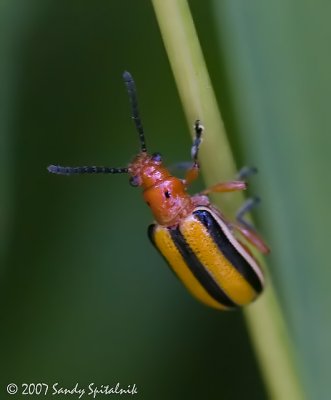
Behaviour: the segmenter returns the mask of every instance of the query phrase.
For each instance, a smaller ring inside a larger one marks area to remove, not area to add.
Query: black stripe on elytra
[[[168,230],[174,243],[184,260],[189,269],[211,297],[220,304],[230,308],[238,307],[238,305],[231,300],[223,291],[213,279],[211,275],[206,270],[203,265],[198,259],[183,237],[178,228],[168,228]],[[148,227],[148,235],[152,243],[160,253],[167,263],[171,266],[166,258],[159,250],[154,239],[154,230],[157,225],[153,224]],[[169,268],[174,272],[173,268]]]
[[[258,293],[262,292],[263,287],[261,281],[259,277],[251,266],[246,260],[237,250],[231,243],[219,224],[212,215],[211,213],[206,210],[197,210],[192,213],[198,218],[198,219],[206,228],[221,252],[227,259],[236,269],[248,282],[254,289]]]
[[[156,226],[156,224],[152,224],[148,226],[148,231],[147,229],[148,236],[153,245],[153,246],[157,247],[156,246],[154,238],[154,230]]]
[[[178,250],[182,256],[185,261],[185,263],[189,269],[211,297],[221,304],[227,307],[237,307],[237,304],[232,301],[219,286],[217,283],[205,268],[203,264],[199,260],[191,248],[186,241],[184,237],[177,227],[176,229],[169,229],[169,232]]]

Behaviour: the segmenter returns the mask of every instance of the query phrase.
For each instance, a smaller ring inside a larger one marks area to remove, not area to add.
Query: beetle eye
[[[134,176],[130,177],[130,178],[129,182],[131,186],[135,187],[139,186],[139,178],[137,176]]]
[[[162,161],[162,157],[160,153],[153,153],[152,156],[152,160],[157,162],[161,162]]]

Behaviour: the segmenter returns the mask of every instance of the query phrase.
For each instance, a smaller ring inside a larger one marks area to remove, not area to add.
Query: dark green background
[[[145,230],[152,219],[138,189],[130,188],[127,176],[96,176],[62,177],[47,174],[47,164],[125,166],[137,152],[138,141],[130,116],[129,103],[121,75],[126,68],[135,76],[149,150],[161,152],[168,164],[189,158],[190,137],[150,1],[124,1],[8,0],[1,3],[0,103],[1,255],[1,349],[0,398],[6,398],[5,387],[8,383],[36,382],[59,383],[70,389],[77,381],[82,388],[91,382],[99,384],[137,384],[140,399],[266,399],[267,395],[249,342],[241,312],[221,313],[202,306],[188,295],[149,243]],[[268,8],[263,1],[244,2],[205,2],[189,1],[238,163],[257,165],[261,172],[251,187],[265,199],[256,219],[274,249],[271,265],[294,345],[294,351],[309,395],[322,400],[326,392],[330,330],[330,278],[327,248],[329,206],[330,96],[328,42],[328,6],[318,2],[317,11],[296,1],[289,7],[285,1],[271,3]]]

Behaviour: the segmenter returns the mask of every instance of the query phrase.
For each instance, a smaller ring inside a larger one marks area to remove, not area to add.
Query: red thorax
[[[193,211],[194,207],[191,197],[187,192],[185,184],[182,180],[171,175],[169,171],[163,166],[160,160],[144,152],[137,155],[137,156],[129,166],[129,173],[134,179],[136,184],[142,187],[144,200],[150,208],[157,223],[169,227],[177,225],[182,218],[184,218]]]

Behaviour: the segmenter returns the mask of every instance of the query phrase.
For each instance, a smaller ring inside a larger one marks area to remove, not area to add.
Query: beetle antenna
[[[128,173],[128,167],[118,168],[99,166],[81,166],[75,167],[56,165],[48,165],[47,170],[51,173],[61,175],[91,174],[107,174]],[[126,86],[130,101],[131,106],[132,118],[134,122],[139,135],[139,139],[142,152],[147,152],[144,131],[139,113],[136,86],[131,74],[126,71],[123,74],[123,78]]]
[[[135,83],[132,76],[129,72],[125,71],[123,74],[123,79],[126,86],[130,101],[131,106],[132,118],[134,122],[139,135],[139,138],[141,146],[141,152],[146,152],[147,151],[146,147],[144,131],[143,127],[139,113],[137,97],[137,93]]]
[[[98,166],[90,166],[72,167],[56,165],[48,165],[47,170],[51,173],[60,175],[64,175],[87,174],[111,174],[124,173],[128,173],[128,168],[124,167],[125,168],[117,168]]]

